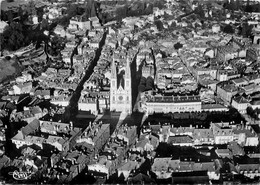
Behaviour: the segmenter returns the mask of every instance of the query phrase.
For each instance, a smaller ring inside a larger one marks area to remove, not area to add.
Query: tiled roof
[[[239,97],[235,97],[232,99],[238,103],[242,104],[246,104],[250,102],[242,96],[237,96]]]
[[[200,102],[201,100],[200,101],[200,96],[154,96],[150,98],[147,102],[159,102],[176,103],[193,102]]]
[[[170,136],[168,139],[168,143],[172,144],[176,144],[189,143],[193,143],[192,138],[188,136]]]

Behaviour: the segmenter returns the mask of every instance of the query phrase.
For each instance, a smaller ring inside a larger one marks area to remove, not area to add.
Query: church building
[[[118,72],[118,68],[116,66],[114,58],[113,59],[111,66],[111,71],[110,90],[110,111],[116,111],[131,114],[132,112],[132,96],[131,79],[131,75],[130,62],[128,57],[127,56],[125,70],[122,70]]]

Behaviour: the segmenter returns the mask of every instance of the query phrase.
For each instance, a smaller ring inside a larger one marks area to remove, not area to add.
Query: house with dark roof
[[[238,87],[231,83],[221,83],[217,85],[217,95],[221,97],[224,101],[226,101],[230,103],[232,98],[236,93],[237,95],[238,89]]]
[[[244,78],[235,78],[237,79],[233,79],[232,82],[237,86],[243,86],[248,84],[248,81]]]

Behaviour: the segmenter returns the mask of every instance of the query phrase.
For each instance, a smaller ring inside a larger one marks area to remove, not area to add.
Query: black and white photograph
[[[224,185],[243,184],[260,185],[260,0],[0,0],[0,184],[61,184],[65,185],[90,184],[160,185],[167,184],[186,185],[197,184]]]

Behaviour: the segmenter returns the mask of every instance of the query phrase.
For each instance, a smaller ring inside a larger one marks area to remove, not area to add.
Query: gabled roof
[[[39,120],[35,119],[27,125],[21,129],[22,133],[26,136],[31,133],[35,131],[40,127],[40,123]]]
[[[24,140],[24,136],[25,137],[22,131],[18,130],[18,133],[11,139],[14,140]]]
[[[247,99],[242,96],[237,96],[239,97],[234,97],[233,100],[238,103],[241,104],[248,104],[249,102]]]

